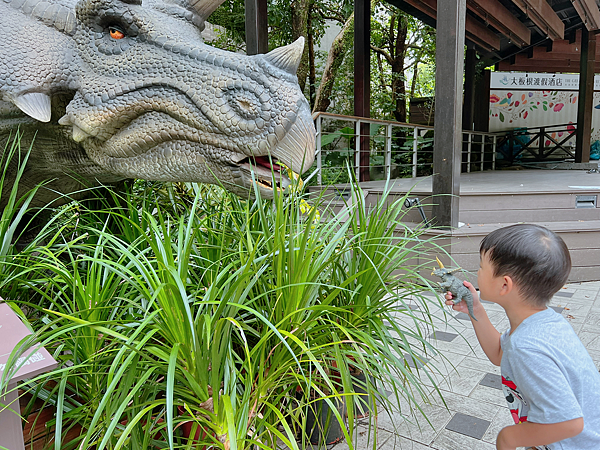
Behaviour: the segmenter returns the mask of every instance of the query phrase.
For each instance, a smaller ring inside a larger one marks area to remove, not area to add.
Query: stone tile
[[[489,427],[491,422],[477,417],[467,415],[460,413],[456,413],[444,429],[452,431],[481,440],[483,436]]]
[[[484,376],[483,372],[463,367],[455,373],[450,373],[445,383],[440,384],[440,389],[462,395],[467,396],[474,390]]]
[[[393,394],[388,397],[388,401],[393,405],[393,410],[382,404],[377,404],[377,425],[380,429],[384,429],[391,432],[396,432],[403,423],[410,417],[415,422],[417,417],[426,422],[419,411],[422,405],[431,404],[437,393],[434,395],[434,390],[428,386],[422,385],[422,394],[416,393],[412,394],[415,401],[409,401],[406,394],[397,397]],[[360,420],[362,424],[367,424],[374,419],[370,417]]]
[[[393,436],[380,447],[379,446],[379,450],[431,450],[431,447],[427,446],[423,444],[409,439],[404,437],[398,436]],[[355,450],[370,450],[368,449],[360,449],[356,448]]]
[[[578,289],[569,300],[578,300],[587,301],[591,303],[593,303],[598,295],[597,291],[590,291]]]
[[[493,364],[487,358],[483,359],[467,356],[460,362],[459,368],[464,367],[473,369],[498,375],[500,374],[500,367]]]
[[[419,355],[415,355],[414,358],[412,355],[408,354],[404,354],[404,358],[407,363],[408,367],[420,369],[424,367],[429,361],[425,358]]]
[[[507,404],[502,391],[497,389],[486,386],[478,385],[469,396],[472,399],[489,404],[492,404],[502,408],[507,406]]]
[[[432,339],[440,341],[450,342],[454,340],[458,335],[459,334],[440,331],[436,331],[430,335],[429,338]]]
[[[466,356],[474,352],[475,348],[479,344],[475,341],[475,346],[471,345],[468,341],[459,336],[455,340],[451,342],[439,341],[432,340],[431,343],[436,349],[439,354],[448,356],[449,359],[451,355],[456,361],[456,355]]]
[[[461,395],[449,392],[443,392],[443,400],[448,409],[453,413],[458,412],[481,418],[487,418],[495,416],[500,406],[477,398],[473,398],[474,393],[481,389],[488,389],[493,391],[495,395],[499,395],[497,391],[483,386],[478,386],[471,395],[469,398]],[[436,399],[435,401],[438,405],[443,406],[442,400]],[[504,399],[500,393],[500,399]]]
[[[354,431],[352,440],[353,448],[356,450],[379,449],[394,435],[387,431],[380,429],[376,430],[375,427],[361,426],[357,426]],[[347,441],[343,441],[331,447],[336,450],[349,450],[350,447]]]
[[[570,324],[574,330],[576,334],[580,335],[578,334],[581,332],[584,325],[583,321],[572,320],[567,318],[567,320]]]
[[[455,319],[460,320],[469,321],[470,323],[470,318],[468,314],[461,312],[455,315],[454,316]]]
[[[426,445],[430,445],[431,443],[450,420],[452,415],[447,409],[436,405],[422,405],[422,413],[417,420],[413,419],[409,422],[405,421],[397,428],[396,433],[400,436],[413,440]]]
[[[594,303],[588,300],[574,299],[567,299],[560,304],[568,310],[576,312],[581,312],[585,314],[589,313]]]
[[[571,298],[574,294],[574,292],[573,292],[560,291],[555,294],[556,297],[560,297]]]
[[[556,306],[550,306],[550,308],[554,310],[558,313],[561,314],[565,308],[564,307]]]
[[[585,318],[583,327],[582,331],[596,332],[600,332],[600,310],[596,311],[590,311]]]
[[[578,334],[580,339],[588,351],[600,351],[600,334],[586,331],[582,331]]]
[[[595,291],[600,291],[600,281],[594,281],[592,282],[585,282],[577,284],[568,285],[568,288],[579,289]]]
[[[505,427],[510,426],[514,424],[514,422],[508,408],[501,408],[498,412],[493,418],[490,426],[487,430],[482,439],[482,440],[490,443],[495,444],[498,433]]]
[[[431,445],[432,448],[438,450],[496,450],[496,446],[480,440],[448,430],[443,430]]]
[[[495,373],[486,373],[483,378],[480,382],[479,384],[481,385],[500,390],[502,389],[502,384],[501,375],[499,375]]]

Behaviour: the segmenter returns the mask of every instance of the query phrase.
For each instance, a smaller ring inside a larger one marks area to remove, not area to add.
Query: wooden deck
[[[537,223],[555,231],[564,239],[570,249],[573,265],[569,282],[600,280],[600,173],[589,173],[585,170],[538,170],[513,170],[491,171],[461,174],[460,187],[459,214],[460,227],[451,231],[429,230],[426,235],[437,235],[454,260],[451,264],[460,266],[469,271],[477,271],[479,258],[478,249],[482,238],[493,230],[510,224],[522,222]],[[432,196],[432,181],[430,177],[391,180],[390,202],[408,193],[410,198],[419,198],[426,216],[431,219],[431,205],[436,201]],[[361,182],[367,204],[375,201],[385,189],[385,181]],[[344,205],[339,196],[348,191],[347,185],[338,185],[328,188],[328,196],[340,209]],[[413,208],[405,215],[407,223],[421,223],[421,217],[417,209]],[[312,191],[321,190],[315,186]]]

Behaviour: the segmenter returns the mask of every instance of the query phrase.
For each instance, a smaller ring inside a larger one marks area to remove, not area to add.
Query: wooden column
[[[263,54],[268,52],[268,31],[267,0],[245,0],[245,22],[247,55]]]
[[[474,124],[474,130],[478,131],[489,132],[489,104],[490,92],[491,70],[484,70],[481,76],[477,79],[475,91]]]
[[[476,67],[477,59],[474,44],[469,43],[467,48],[466,55],[465,65],[463,110],[462,121],[462,129],[473,131],[474,116],[475,110]]]
[[[462,133],[462,122],[461,118],[463,77],[466,0],[438,0],[437,5],[436,62],[435,115],[433,169],[433,223],[439,227],[458,227]]]
[[[591,135],[591,129],[593,106],[594,80],[594,73],[596,46],[596,39],[594,34],[590,34],[586,27],[583,25],[581,39],[580,70],[577,122],[576,139],[575,162],[589,162],[590,155]]]
[[[354,7],[355,17],[354,24],[355,28],[354,39],[354,112],[355,116],[364,117],[370,117],[370,21],[371,15],[370,0],[355,0]],[[369,170],[370,142],[369,138],[370,132],[370,124],[362,124],[360,131],[360,150],[359,181],[370,181]]]

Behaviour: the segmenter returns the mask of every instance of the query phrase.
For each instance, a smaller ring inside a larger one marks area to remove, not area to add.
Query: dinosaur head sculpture
[[[21,123],[32,128],[46,128],[43,148],[35,149],[55,156],[46,159],[47,178],[70,176],[68,171],[102,183],[125,178],[142,178],[151,180],[220,183],[235,193],[246,196],[256,182],[263,196],[271,197],[274,189],[283,189],[290,183],[279,162],[300,174],[311,166],[314,159],[315,131],[308,104],[299,88],[295,74],[304,46],[303,39],[264,55],[247,56],[216,49],[204,43],[201,36],[205,18],[222,2],[209,0],[192,1],[134,0],[80,0],[75,6],[64,0],[24,9],[22,0],[14,0],[0,7],[8,10],[6,25],[0,14],[4,32],[0,30],[0,98],[22,113]],[[30,43],[23,39],[9,41],[11,33],[9,20],[19,19],[37,32],[40,38],[53,43],[49,52],[32,54]],[[12,73],[2,65],[3,49],[11,49],[9,53],[22,56]],[[2,81],[4,72],[16,74],[15,80]],[[77,168],[86,165],[85,174]],[[3,128],[0,116],[0,135]]]

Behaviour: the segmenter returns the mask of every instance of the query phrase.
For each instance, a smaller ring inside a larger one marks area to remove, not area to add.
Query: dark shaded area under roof
[[[536,21],[534,10],[527,10],[527,2],[521,0],[467,0],[467,22],[466,41],[474,44],[477,51],[490,65],[513,58],[516,54],[528,52],[531,58],[532,47],[544,46],[551,50],[553,41],[549,36],[561,41],[563,36],[558,36],[553,33],[552,27],[546,27],[544,21],[549,15],[539,11]],[[577,30],[585,26],[572,1],[568,0],[543,0],[539,3],[545,7],[549,6],[556,16],[562,23],[564,28],[564,40],[575,42]],[[436,0],[386,0],[391,4],[431,26],[436,28]],[[515,35],[510,27],[506,27],[506,22],[486,12],[495,9],[503,9],[530,31],[530,41],[517,43],[519,36]],[[491,44],[497,42],[496,48]],[[505,25],[504,30],[498,29]],[[521,4],[520,8],[517,3]]]

